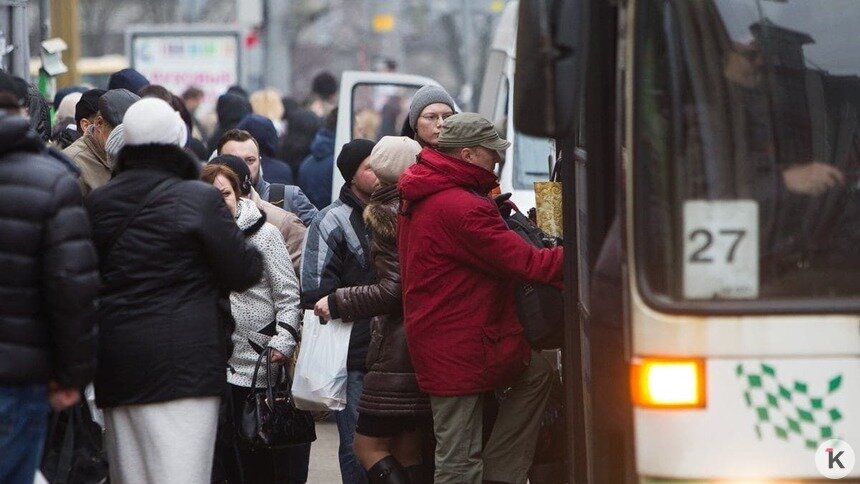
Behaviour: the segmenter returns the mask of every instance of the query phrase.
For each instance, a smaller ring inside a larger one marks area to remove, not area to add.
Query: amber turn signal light
[[[641,407],[674,409],[704,408],[706,405],[704,360],[698,359],[634,358],[631,365],[631,392],[634,404]]]

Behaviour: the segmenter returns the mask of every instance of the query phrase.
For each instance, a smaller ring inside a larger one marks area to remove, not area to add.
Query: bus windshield
[[[860,294],[860,124],[860,53],[853,35],[860,18],[856,0],[712,0],[706,1],[668,0],[643,3],[638,15],[634,147],[634,205],[636,265],[643,294],[668,305],[689,303],[753,307],[766,301],[771,308],[781,300],[831,301],[830,310],[857,308]]]

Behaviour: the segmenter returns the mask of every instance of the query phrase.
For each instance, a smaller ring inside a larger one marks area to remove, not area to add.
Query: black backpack
[[[533,348],[537,350],[553,349],[562,348],[564,339],[563,329],[564,323],[564,303],[562,291],[553,286],[530,282],[524,282],[516,289],[515,298],[518,317],[524,329],[524,336]],[[558,239],[548,235],[532,223],[530,219],[509,205],[503,205],[501,211],[508,227],[519,235],[527,242],[539,248],[544,248],[556,246]]]

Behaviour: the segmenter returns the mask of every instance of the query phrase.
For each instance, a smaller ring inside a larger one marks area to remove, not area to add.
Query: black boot
[[[434,470],[433,466],[428,465],[421,463],[423,464],[414,465],[406,468],[406,471],[412,484],[433,484],[434,480]]]
[[[388,456],[375,463],[367,472],[370,484],[411,484],[409,477],[403,468],[393,456]]]

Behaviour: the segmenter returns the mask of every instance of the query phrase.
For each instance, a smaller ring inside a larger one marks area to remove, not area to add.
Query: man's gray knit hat
[[[139,96],[125,89],[114,89],[106,92],[99,98],[98,105],[99,111],[102,116],[110,125],[115,127],[123,122],[123,117],[130,106],[141,99]]]
[[[414,95],[410,103],[409,116],[409,123],[413,130],[416,128],[418,118],[423,110],[428,106],[435,103],[442,103],[447,105],[456,112],[455,104],[454,100],[449,93],[439,86],[431,85],[426,85],[419,89]]]

